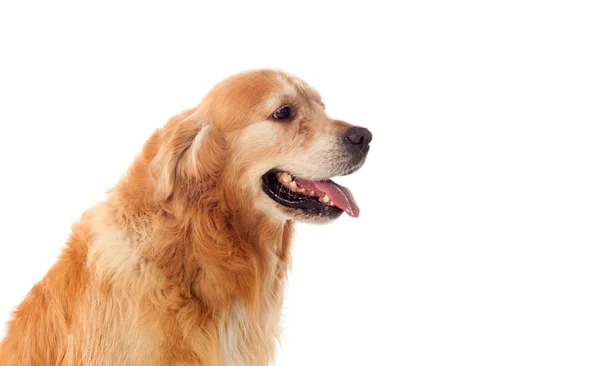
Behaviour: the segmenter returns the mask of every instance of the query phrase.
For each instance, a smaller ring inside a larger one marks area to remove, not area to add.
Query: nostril
[[[344,136],[347,141],[353,145],[366,145],[370,143],[372,136],[370,132],[366,128],[358,127],[350,127],[346,132]]]
[[[347,135],[346,138],[349,142],[356,145],[360,145],[364,141],[364,137],[363,136],[351,135]]]

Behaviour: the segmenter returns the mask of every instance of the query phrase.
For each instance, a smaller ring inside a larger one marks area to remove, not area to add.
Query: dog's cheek
[[[247,151],[266,149],[271,149],[275,148],[282,135],[275,123],[270,121],[265,121],[261,122],[255,123],[243,129],[236,141],[236,146],[239,150],[249,152]]]

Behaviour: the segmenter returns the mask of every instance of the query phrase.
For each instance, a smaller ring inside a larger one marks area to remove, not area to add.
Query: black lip
[[[274,201],[283,206],[300,210],[304,213],[310,216],[317,216],[333,218],[339,217],[344,212],[340,208],[322,203],[318,198],[304,195],[294,192],[288,189],[278,180],[276,174],[280,171],[272,170],[262,175],[262,187],[264,192]]]

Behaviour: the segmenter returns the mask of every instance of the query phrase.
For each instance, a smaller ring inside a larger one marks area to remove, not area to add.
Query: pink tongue
[[[318,191],[328,195],[332,202],[339,208],[343,210],[352,217],[358,217],[360,212],[359,208],[352,195],[349,189],[337,184],[330,180],[326,181],[312,181],[296,178],[296,181],[300,187],[310,190]]]

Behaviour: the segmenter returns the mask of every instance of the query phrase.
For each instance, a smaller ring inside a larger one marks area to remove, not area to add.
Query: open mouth
[[[301,210],[310,215],[337,217],[345,212],[352,217],[358,217],[360,211],[349,189],[338,184],[330,180],[320,180],[316,181],[304,179],[293,175],[287,172],[273,170],[263,175],[262,179],[264,192],[272,199],[276,202],[284,206]]]

